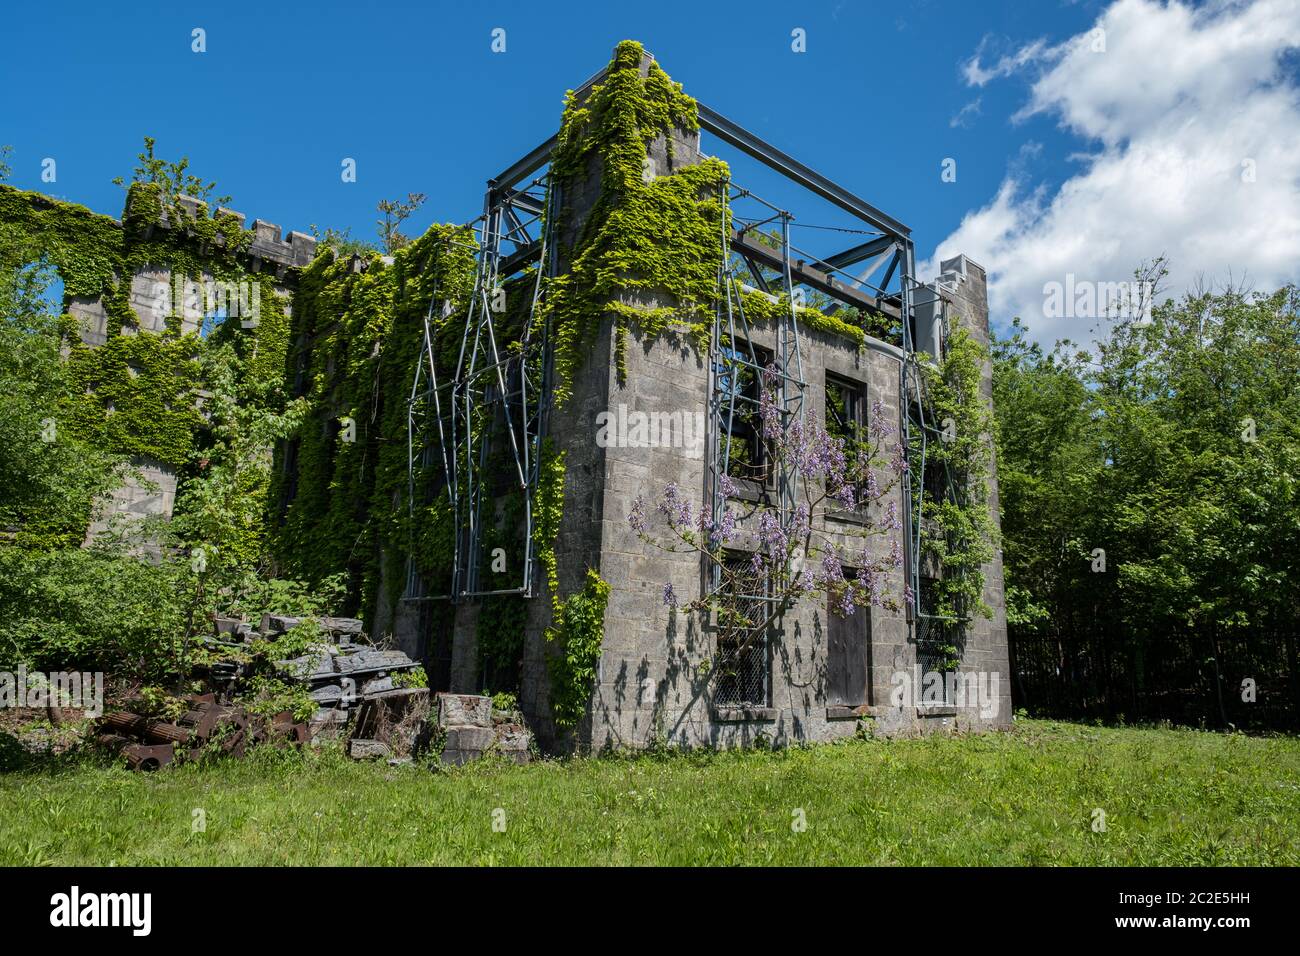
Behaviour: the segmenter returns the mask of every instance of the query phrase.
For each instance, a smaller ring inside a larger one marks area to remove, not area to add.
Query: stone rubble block
[[[531,734],[526,728],[518,724],[506,724],[496,727],[493,748],[500,752],[507,758],[520,765],[528,763],[530,759]]]
[[[349,756],[355,760],[366,760],[385,759],[391,756],[391,751],[388,745],[379,740],[354,738],[349,741]]]
[[[410,669],[417,666],[403,651],[368,649],[348,655],[341,655],[332,657],[334,668],[339,674],[354,674],[360,672],[383,670],[399,670]]]
[[[493,728],[487,728],[471,726],[454,726],[447,729],[445,749],[466,751],[473,750],[482,753],[491,747],[497,737]]]
[[[302,618],[267,613],[262,617],[260,630],[263,634],[270,635],[286,633],[301,622]]]
[[[440,693],[437,698],[438,710],[438,723],[440,727],[447,728],[458,726],[466,726],[488,728],[492,728],[492,705],[491,698],[474,695]]]

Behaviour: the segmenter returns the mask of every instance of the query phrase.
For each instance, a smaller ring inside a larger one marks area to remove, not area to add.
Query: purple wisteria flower
[[[794,540],[801,540],[807,534],[810,524],[810,516],[808,504],[801,502],[797,507],[792,520],[790,531],[790,538]]]
[[[867,467],[866,472],[863,493],[864,500],[869,502],[877,500],[882,493],[878,485],[874,469]]]
[[[896,445],[893,452],[890,462],[890,468],[898,475],[902,475],[908,472],[909,468],[902,445]]]
[[[789,541],[785,530],[781,525],[776,514],[769,510],[765,510],[759,514],[758,527],[758,538],[772,560],[775,564],[784,564],[788,555]]]
[[[868,431],[873,438],[882,439],[891,435],[895,432],[892,425],[888,420],[884,403],[878,399],[872,403],[869,414]]]
[[[638,495],[633,504],[627,520],[631,528],[640,535],[645,535],[647,532],[646,517],[644,511],[645,504],[643,496]]]
[[[846,617],[860,608],[882,607],[897,611],[901,605],[888,594],[892,570],[905,564],[900,538],[904,520],[897,500],[888,500],[884,509],[865,512],[874,527],[856,534],[862,546],[846,547],[842,540],[855,532],[822,528],[813,517],[880,501],[898,484],[891,477],[908,475],[906,449],[895,443],[888,463],[892,476],[883,472],[884,443],[865,450],[829,433],[823,425],[778,404],[779,375],[771,367],[760,374],[759,414],[763,464],[790,482],[781,484],[782,496],[793,490],[793,500],[745,502],[738,513],[732,511],[730,499],[740,498],[738,483],[728,474],[718,474],[713,492],[703,505],[692,506],[692,496],[675,482],[666,486],[656,508],[677,539],[668,550],[689,549],[707,553],[716,562],[725,544],[743,536],[749,553],[748,572],[726,561],[722,569],[724,591],[748,573],[767,580],[787,606],[804,595],[825,591],[832,611]],[[883,401],[873,402],[866,431],[876,442],[899,432]],[[629,526],[648,540],[645,501],[638,496],[628,516]],[[888,553],[882,554],[866,540],[882,531],[890,533]],[[671,583],[663,585],[663,605],[679,608],[679,600]],[[710,606],[711,595],[683,605],[689,608]],[[915,601],[910,586],[902,594],[909,606]]]
[[[657,509],[667,518],[670,527],[676,530],[683,527],[688,528],[692,525],[693,510],[690,501],[683,497],[676,482],[672,482],[665,487],[664,496]]]
[[[716,548],[732,539],[736,532],[736,515],[729,509],[725,509],[722,516],[721,521],[714,523],[709,533],[710,548]]]
[[[844,581],[842,564],[838,555],[831,548],[823,552],[820,571],[817,578],[818,586],[831,587]]]
[[[902,526],[896,501],[890,501],[886,508],[885,515],[883,521],[883,529],[890,531],[900,531]]]

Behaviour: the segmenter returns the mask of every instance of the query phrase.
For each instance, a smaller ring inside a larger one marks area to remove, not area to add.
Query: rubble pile
[[[498,753],[517,764],[529,763],[531,735],[517,714],[494,712],[491,697],[441,693],[437,695],[439,735],[442,739],[441,763],[458,766],[492,752]]]
[[[415,670],[421,665],[400,651],[377,648],[368,643],[360,620],[352,618],[321,617],[312,619],[319,628],[323,640],[304,656],[273,662],[277,674],[283,681],[307,683],[319,709],[310,722],[311,737],[340,735],[346,728],[354,711],[369,700],[396,690],[393,676]],[[217,634],[209,643],[236,648],[256,638],[275,640],[303,622],[301,618],[266,613],[257,632],[246,622],[229,618],[217,618]],[[231,683],[241,675],[239,666],[234,664],[224,668],[214,668],[213,677]]]
[[[149,718],[143,704],[106,715],[98,724],[99,743],[122,754],[132,769],[153,770],[214,744],[223,752],[240,757],[251,744],[300,745],[324,738],[346,738],[348,755],[359,760],[385,760],[394,765],[406,763],[432,750],[443,764],[458,766],[489,753],[498,753],[519,765],[530,761],[532,738],[517,711],[495,711],[491,697],[444,693],[433,695],[427,687],[402,687],[396,678],[421,666],[402,652],[370,645],[359,619],[327,617],[311,618],[315,638],[300,657],[269,661],[265,644],[277,641],[307,619],[266,613],[257,628],[238,618],[216,618],[214,634],[205,639],[209,659],[203,670],[213,693],[183,698],[188,711],[174,722]],[[318,710],[308,722],[295,722],[288,711],[269,718],[256,716],[235,702],[242,681],[271,672],[283,682],[307,687]]]
[[[105,715],[98,723],[97,743],[122,755],[131,769],[151,772],[179,758],[196,756],[205,746],[214,745],[223,753],[241,757],[251,745],[298,746],[308,741],[309,733],[306,723],[295,722],[288,711],[268,717],[251,714],[244,707],[218,704],[213,694],[188,696],[184,701],[190,709],[175,721],[155,720],[128,707]]]

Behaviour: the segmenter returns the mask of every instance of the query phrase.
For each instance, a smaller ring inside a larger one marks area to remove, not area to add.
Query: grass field
[[[349,762],[333,751],[301,755],[270,752],[205,766],[195,765],[144,775],[90,763],[0,775],[0,865],[93,864],[890,864],[1300,864],[1300,741],[1166,729],[1112,728],[1023,720],[1008,734],[892,741],[857,741],[805,749],[549,761],[522,768],[491,763],[452,772]],[[1094,810],[1105,810],[1105,832],[1093,830]],[[204,812],[206,831],[192,832],[196,809]]]

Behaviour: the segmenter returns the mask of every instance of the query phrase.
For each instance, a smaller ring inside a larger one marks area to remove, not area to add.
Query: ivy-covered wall
[[[166,314],[158,334],[146,334],[132,299],[144,276],[183,277],[197,283],[258,284],[260,313],[256,326],[223,329],[222,335],[239,335],[240,346],[264,372],[283,368],[288,318],[275,276],[250,269],[248,253],[255,234],[242,228],[241,216],[221,210],[210,217],[199,203],[163,197],[155,184],[135,183],[128,190],[122,222],[76,205],[0,184],[0,230],[12,256],[53,266],[62,282],[66,345],[74,390],[56,418],[77,435],[110,452],[151,459],[176,468],[186,463],[204,419],[197,406],[201,388],[196,358],[203,342],[182,315]],[[88,328],[87,316],[100,316],[103,331]],[[160,302],[171,304],[175,297],[159,293]],[[102,343],[87,344],[102,336]]]
[[[389,260],[377,255],[337,258],[327,250],[301,273],[293,304],[286,372],[290,395],[306,397],[312,412],[295,437],[279,449],[271,500],[278,515],[276,550],[286,572],[314,583],[340,572],[347,573],[351,609],[372,620],[380,606],[390,610],[387,620],[378,622],[378,632],[393,627],[391,611],[401,594],[407,555],[414,550],[421,572],[438,583],[450,572],[451,528],[444,495],[418,501],[414,524],[408,519],[407,413],[414,372],[422,353],[425,317],[436,294],[435,325],[443,375],[449,375],[458,333],[473,280],[472,233],[460,226],[435,226]],[[452,303],[452,313],[443,317],[443,301]]]

